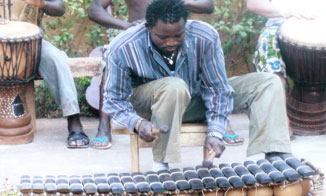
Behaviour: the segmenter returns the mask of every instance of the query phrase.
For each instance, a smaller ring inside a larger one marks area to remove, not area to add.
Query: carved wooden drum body
[[[311,20],[299,20],[294,18],[290,18],[281,25],[278,36],[282,57],[286,65],[286,70],[288,75],[294,82],[294,86],[290,95],[287,101],[287,108],[291,126],[295,134],[303,135],[324,134],[326,133],[326,51],[326,33],[325,20],[321,19]]]
[[[29,23],[14,21],[7,21],[0,25],[0,144],[20,144],[32,141],[33,137],[31,118],[25,103],[25,98],[26,84],[34,79],[37,73],[40,59],[41,43],[43,34],[41,29],[37,26]]]

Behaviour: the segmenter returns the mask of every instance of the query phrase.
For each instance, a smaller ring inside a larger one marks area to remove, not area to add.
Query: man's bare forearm
[[[204,14],[211,14],[214,10],[214,5],[213,0],[184,0],[185,5],[187,6],[189,10],[195,13]]]
[[[44,0],[44,7],[42,8],[45,13],[51,16],[63,16],[65,12],[65,8],[64,4],[62,0]]]

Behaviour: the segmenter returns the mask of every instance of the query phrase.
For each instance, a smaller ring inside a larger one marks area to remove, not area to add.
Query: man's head
[[[146,26],[148,31],[150,32],[151,38],[155,46],[163,53],[168,54],[174,52],[182,43],[184,39],[185,31],[185,26],[188,16],[188,12],[187,8],[181,0],[155,0],[147,7],[146,16]]]

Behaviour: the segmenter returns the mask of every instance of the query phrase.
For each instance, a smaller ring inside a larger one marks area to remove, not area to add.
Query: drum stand
[[[315,135],[326,134],[326,85],[317,85],[311,86],[302,84],[296,81],[290,95],[287,101],[287,110],[290,122],[290,126],[292,127],[294,133],[298,135]]]
[[[33,140],[34,134],[32,123],[31,116],[25,104],[26,100],[25,96],[26,90],[26,84],[15,84],[11,85],[0,85],[0,109],[1,107],[0,116],[0,145],[11,145],[22,144],[30,142]]]

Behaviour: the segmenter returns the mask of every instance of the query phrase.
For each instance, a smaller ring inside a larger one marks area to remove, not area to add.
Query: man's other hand
[[[216,137],[208,136],[207,136],[205,140],[205,147],[207,148],[208,152],[215,151],[216,154],[215,157],[218,158],[220,157],[225,149],[225,147],[222,140]]]
[[[140,124],[138,132],[139,136],[139,137],[147,142],[151,142],[155,139],[157,139],[157,135],[155,135],[152,133],[152,129],[155,129],[154,125],[149,121],[145,120],[142,120],[141,124]]]

